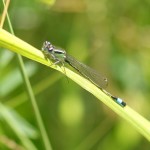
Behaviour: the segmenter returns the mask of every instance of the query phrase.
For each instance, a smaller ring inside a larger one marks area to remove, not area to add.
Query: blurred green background
[[[39,49],[41,49],[42,45],[45,40],[49,40],[55,45],[64,49],[70,54],[82,62],[90,66],[108,78],[109,84],[106,90],[115,95],[122,98],[131,107],[148,119],[150,119],[149,106],[150,108],[150,71],[149,67],[150,63],[150,1],[146,0],[129,0],[125,1],[113,0],[109,1],[105,0],[78,0],[74,1],[66,0],[59,0],[53,1],[43,0],[28,0],[22,1],[18,0],[14,0],[10,2],[9,13],[10,17],[15,33],[15,35]],[[50,68],[23,57],[27,73],[29,77],[48,135],[54,150],[117,150],[148,150],[150,146],[149,142],[143,137],[131,126],[124,120],[123,120],[107,107],[103,103],[99,102],[96,98],[60,73]],[[1,49],[0,54],[0,99],[2,107],[8,106],[13,109],[12,117],[22,129],[22,119],[26,128],[31,129],[30,134],[32,141],[36,146],[40,150],[44,149],[31,103],[28,97],[19,69],[18,61],[15,54],[5,49]],[[2,116],[0,112],[0,149],[8,149],[10,142],[21,146],[20,142],[14,131]],[[0,2],[0,13],[2,13],[3,7],[2,2]],[[9,30],[7,21],[3,29]]]

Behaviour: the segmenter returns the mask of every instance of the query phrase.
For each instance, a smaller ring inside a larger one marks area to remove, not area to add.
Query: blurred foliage
[[[150,77],[149,65],[150,59],[150,21],[149,17],[150,11],[150,1],[146,0],[141,1],[137,0],[120,1],[116,0],[109,1],[103,0],[80,0],[72,1],[66,0],[48,1],[36,0],[32,1],[28,0],[25,1],[15,0],[10,3],[9,13],[16,36],[17,36],[34,46],[40,49],[45,40],[50,40],[53,44],[63,48],[70,54],[101,72],[109,79],[109,86],[107,90],[116,95],[123,98],[128,104],[147,118],[150,118],[149,113],[150,101],[149,103]],[[40,64],[24,58],[24,63],[34,91],[41,114],[54,150],[78,150],[99,149],[104,150],[110,149],[130,150],[139,149],[147,150],[149,146],[149,142],[145,139],[123,120],[119,118],[91,95],[82,89],[77,85],[62,75]],[[38,129],[33,110],[24,86],[20,72],[18,68],[18,62],[14,54],[5,49],[0,49],[0,99],[1,103],[6,104],[19,114],[21,118],[33,126]],[[20,145],[17,135],[8,127],[0,114],[0,139],[8,139],[6,140],[0,140],[0,149],[7,149],[7,144],[11,141]],[[36,136],[32,141],[38,149],[44,149],[40,137]],[[0,13],[2,13],[3,7],[0,1]],[[4,28],[9,31],[7,21]],[[30,129],[29,126],[25,127]]]

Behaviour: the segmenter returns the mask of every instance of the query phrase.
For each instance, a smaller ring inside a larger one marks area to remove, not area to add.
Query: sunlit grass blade
[[[112,100],[111,98],[102,91],[89,81],[76,73],[65,67],[65,74],[74,81],[86,90],[93,94],[96,97],[110,108],[120,116],[130,123],[134,128],[146,138],[150,141],[150,124],[148,120],[147,120],[143,117],[128,106],[128,105],[123,108],[121,107],[113,101]],[[41,63],[45,65],[53,68],[56,69],[61,72],[64,73],[64,69],[56,65],[50,65],[53,63],[49,61],[51,60],[46,60],[44,57],[43,53],[39,50],[35,48],[27,43],[16,37],[1,29],[0,30],[0,46],[1,46],[8,49],[12,51],[20,54],[28,58]]]

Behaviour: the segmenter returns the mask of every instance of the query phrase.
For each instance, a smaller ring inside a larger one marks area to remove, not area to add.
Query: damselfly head
[[[52,52],[54,50],[54,46],[48,41],[46,41],[43,43],[42,50],[43,51],[48,52]]]

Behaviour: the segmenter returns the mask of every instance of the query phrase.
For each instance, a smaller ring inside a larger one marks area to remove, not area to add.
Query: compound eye
[[[49,45],[48,50],[49,52],[53,51],[53,46],[51,45]]]
[[[45,41],[43,44],[42,50],[45,50],[50,52],[53,51],[54,47],[53,46],[49,41]]]

